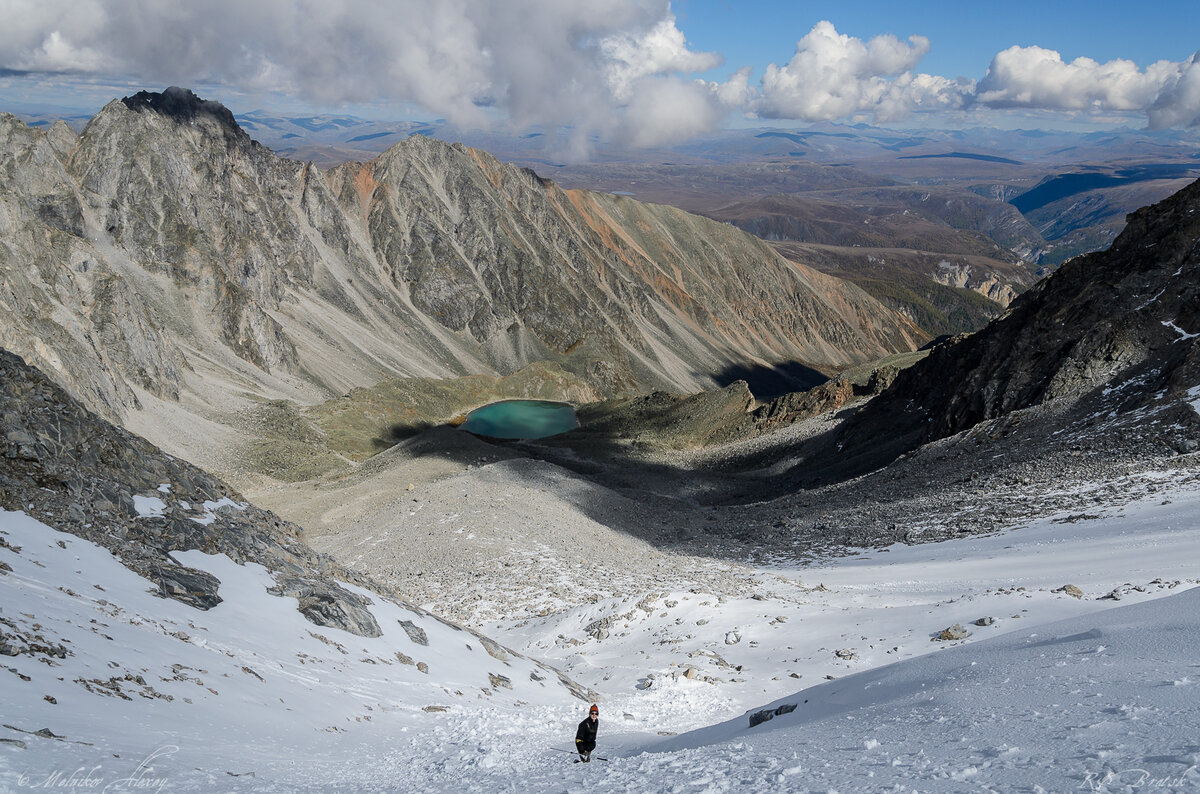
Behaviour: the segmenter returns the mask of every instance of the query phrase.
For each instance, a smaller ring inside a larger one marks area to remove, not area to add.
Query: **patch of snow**
[[[165,515],[166,505],[159,497],[134,495],[133,500],[135,509],[139,517],[152,517]]]
[[[1200,333],[1194,333],[1190,334],[1182,329],[1173,321],[1162,321],[1162,325],[1163,325],[1172,329],[1178,333],[1180,338],[1174,341],[1185,341],[1197,338],[1200,338]]]
[[[553,674],[527,659],[492,657],[473,634],[350,585],[344,585],[372,602],[369,607],[384,635],[370,639],[310,623],[296,610],[296,599],[269,594],[275,579],[259,564],[238,565],[225,556],[193,551],[173,553],[178,562],[217,575],[222,603],[206,612],[155,594],[158,590],[99,546],[55,530],[25,514],[0,510],[0,559],[12,570],[0,574],[0,609],[5,643],[17,652],[0,666],[0,702],[4,703],[0,750],[0,792],[62,787],[75,770],[91,771],[88,790],[303,791],[377,789],[387,769],[400,763],[387,757],[410,736],[421,735],[423,752],[451,742],[448,719],[462,714],[496,713],[495,723],[551,722],[560,735],[583,704],[569,696]],[[412,621],[425,632],[429,645],[416,644],[399,623]],[[32,645],[62,648],[62,656],[27,649]],[[61,739],[32,735],[43,727]],[[131,785],[128,778],[141,774],[141,785]],[[503,747],[492,748],[496,759],[503,759]]]
[[[239,503],[227,497],[221,499],[216,501],[208,500],[203,503],[204,516],[198,518],[194,517],[190,520],[202,525],[211,525],[216,519],[217,511],[222,508],[229,507],[239,511],[243,511],[249,506],[245,503]]]
[[[1200,490],[1164,472],[1155,492],[1105,513],[1048,516],[1019,530],[931,544],[878,548],[812,565],[762,568],[741,597],[716,597],[685,581],[638,599],[601,599],[547,617],[495,622],[485,632],[509,646],[552,661],[601,693],[600,763],[572,765],[572,738],[587,705],[570,697],[550,673],[527,659],[489,655],[476,636],[355,586],[385,634],[364,639],[304,621],[293,599],[271,595],[272,577],[264,568],[194,551],[174,553],[176,560],[220,578],[223,602],[206,613],[148,592],[153,588],[103,549],[16,513],[0,512],[0,559],[13,570],[0,575],[0,610],[6,642],[24,648],[23,635],[69,651],[62,659],[19,653],[0,666],[0,697],[5,713],[0,736],[26,744],[0,743],[0,791],[38,788],[82,768],[113,791],[145,763],[170,791],[564,791],[893,790],[1196,790],[1200,785],[1194,727],[1200,723],[1200,589],[1194,589]],[[971,632],[962,643],[935,642],[931,637],[958,622]],[[751,729],[746,712],[796,705]],[[429,646],[417,645],[398,623],[411,621],[428,634]],[[64,737],[62,741],[21,733],[42,728]],[[1056,591],[1069,582],[1084,591],[1081,599]],[[206,502],[205,511],[246,505]],[[399,659],[428,662],[428,674]],[[603,640],[593,623],[610,618]],[[723,643],[735,628],[742,641]]]

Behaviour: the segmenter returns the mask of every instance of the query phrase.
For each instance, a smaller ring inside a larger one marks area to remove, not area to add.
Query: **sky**
[[[151,0],[0,0],[0,108],[71,107],[92,112],[115,96],[177,83],[243,111],[261,107],[286,112],[348,112],[375,118],[445,118],[460,128],[567,129],[581,150],[597,137],[638,148],[673,143],[728,125],[786,126],[828,121],[907,126],[1012,126],[1014,119],[1032,121],[1025,126],[1196,128],[1200,122],[1200,2],[1172,0],[1144,3],[1013,0],[1002,4],[846,0],[838,3],[711,0],[395,0],[384,4],[370,0],[198,0],[180,5]]]

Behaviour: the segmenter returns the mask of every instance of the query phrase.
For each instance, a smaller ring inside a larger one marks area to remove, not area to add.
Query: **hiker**
[[[590,708],[588,717],[579,723],[575,740],[577,749],[580,755],[580,760],[584,762],[590,762],[591,752],[595,749],[598,724],[598,707],[595,703]]]

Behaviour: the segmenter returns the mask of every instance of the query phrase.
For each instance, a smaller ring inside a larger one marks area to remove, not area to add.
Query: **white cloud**
[[[1133,61],[1119,59],[1103,63],[1084,57],[1065,63],[1058,52],[1035,46],[1025,47],[1013,46],[997,54],[979,85],[976,101],[995,107],[1027,107],[1069,110],[1146,110],[1173,77],[1177,79],[1176,64],[1160,61],[1142,72]]]
[[[461,126],[568,127],[572,157],[585,156],[595,137],[615,138],[636,145],[658,145],[702,133],[733,113],[814,121],[868,116],[887,123],[918,113],[976,108],[1066,111],[1087,114],[1145,112],[1152,127],[1200,125],[1200,60],[1160,61],[1142,70],[1126,59],[1101,63],[1082,57],[1067,64],[1056,51],[1035,47],[1012,47],[996,55],[980,84],[915,71],[932,44],[923,36],[880,35],[867,41],[838,33],[832,22],[822,21],[800,40],[786,65],[769,64],[758,84],[752,84],[748,65],[722,83],[703,83],[688,78],[722,64],[721,55],[691,50],[667,0],[389,0],[196,0],[169,4],[158,0],[0,0],[0,69],[72,74],[82,81],[121,77],[140,81],[144,87],[214,85],[247,92],[281,92],[314,105],[410,103]]]
[[[1160,129],[1168,127],[1200,127],[1200,51],[1189,60],[1179,65],[1179,79],[1160,94],[1148,110],[1149,126],[1153,129]]]
[[[606,72],[614,94],[619,99],[628,99],[632,94],[634,82],[645,76],[672,73],[688,73],[703,72],[721,65],[724,59],[717,53],[695,53],[688,49],[683,33],[677,28],[675,16],[668,11],[667,15],[651,29],[639,35],[627,32],[607,37],[600,42],[600,49],[606,59]]]
[[[1141,70],[1133,61],[1118,59],[1102,63],[1084,56],[1065,63],[1058,52],[1034,46],[1021,47],[1013,46],[997,54],[980,84],[975,99],[977,103],[997,108],[1024,108],[1089,112],[1132,111],[1146,112],[1150,128],[1199,126],[1200,122],[1200,52],[1185,62],[1158,61]]]
[[[711,91],[702,82],[676,79],[664,79],[641,83],[632,93],[624,113],[622,126],[618,130],[619,138],[635,147],[650,147],[690,138],[714,128],[726,113]]]
[[[896,120],[918,110],[943,110],[961,107],[973,86],[933,75],[911,73],[930,48],[930,41],[922,36],[912,36],[905,42],[892,35],[881,35],[866,41],[838,33],[832,23],[823,20],[798,42],[793,58],[784,66],[768,65],[761,83],[761,95],[755,108],[763,117],[801,119],[810,121],[839,119],[863,112],[874,113],[880,121]]]
[[[681,87],[678,77],[720,65],[720,55],[690,51],[666,0],[590,0],[586,4],[553,0],[287,0],[191,0],[185,3],[164,3],[159,0],[0,0],[0,68],[128,75],[150,86],[209,83],[247,91],[281,91],[312,103],[411,102],[461,125],[483,125],[499,118],[516,126],[570,125],[580,140],[617,131],[633,140],[660,140],[668,128],[697,131],[721,121],[716,100],[697,102],[703,91]],[[670,125],[648,106],[655,97],[668,100],[677,113],[690,114]],[[643,133],[633,128],[639,118],[653,126]]]

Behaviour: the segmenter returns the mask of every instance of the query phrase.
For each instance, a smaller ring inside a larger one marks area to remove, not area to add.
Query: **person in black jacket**
[[[598,724],[598,707],[595,703],[590,708],[588,717],[579,723],[575,740],[581,761],[586,762],[590,761],[590,754],[595,749]]]

